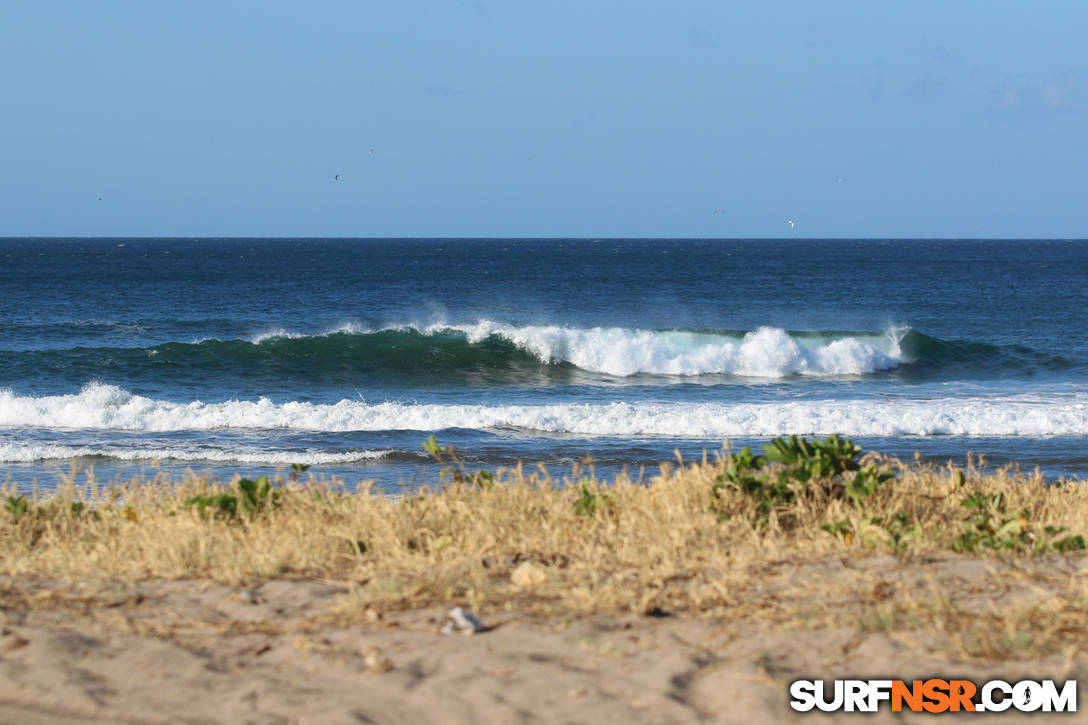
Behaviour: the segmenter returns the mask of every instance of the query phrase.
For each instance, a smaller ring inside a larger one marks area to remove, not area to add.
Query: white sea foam
[[[349,398],[330,405],[304,402],[274,403],[270,400],[175,403],[134,395],[118,387],[93,382],[77,394],[27,398],[0,389],[0,426],[66,429],[98,429],[152,432],[225,429],[275,429],[320,431],[435,430],[453,427],[480,429],[509,429],[588,436],[717,438],[795,434],[826,435],[834,432],[858,436],[1021,436],[1088,435],[1088,395],[916,400],[812,400],[771,403],[643,403],[515,405],[445,405],[387,402],[372,404]]]
[[[567,362],[585,370],[619,376],[628,376],[641,373],[673,375],[728,374],[743,376],[778,378],[793,375],[823,376],[864,374],[896,367],[904,360],[899,344],[901,330],[891,330],[879,335],[833,339],[812,338],[809,345],[778,328],[763,327],[739,337],[721,333],[668,330],[663,331],[626,328],[574,328],[559,326],[518,326],[482,320],[474,324],[463,326],[430,325],[420,330],[430,334],[443,330],[463,332],[470,343],[478,343],[493,335],[507,340],[545,362]]]
[[[795,375],[817,376],[860,375],[893,368],[906,360],[898,346],[903,330],[892,329],[883,333],[837,338],[795,338],[781,328],[763,327],[742,336],[723,333],[674,330],[650,330],[614,327],[579,328],[551,325],[519,326],[480,319],[476,323],[460,325],[440,323],[383,327],[375,331],[348,321],[315,337],[344,333],[355,334],[396,330],[415,331],[428,335],[453,332],[463,334],[469,343],[477,344],[492,336],[504,339],[546,363],[569,363],[587,371],[619,376],[641,374],[678,375],[727,374],[752,377],[777,378]],[[273,339],[297,339],[311,336],[278,327],[253,336],[250,341],[256,344]]]
[[[558,326],[515,326],[483,320],[473,325],[450,328],[463,332],[473,344],[494,335],[509,341],[545,362],[567,362],[585,370],[619,376],[628,376],[641,373],[673,375],[727,374],[756,377],[777,378],[794,375],[826,376],[863,374],[896,367],[903,360],[895,332],[862,340],[852,337],[830,340],[814,340],[814,345],[806,345],[779,328],[763,327],[739,337],[707,332],[645,330],[626,328],[573,328]],[[437,326],[426,329],[432,333]]]
[[[298,339],[310,337],[322,337],[337,334],[363,334],[373,331],[351,322],[346,322],[336,327],[315,335],[290,331],[281,327],[267,330],[250,337],[249,342],[259,344],[267,340],[282,339]]]
[[[393,451],[387,450],[368,450],[341,452],[326,452],[315,450],[294,451],[281,449],[259,450],[232,450],[205,448],[126,448],[40,444],[5,443],[0,445],[0,463],[27,463],[54,460],[69,460],[73,458],[100,457],[124,461],[173,461],[227,463],[328,465],[352,463],[384,458]]]
[[[275,328],[256,334],[248,340],[254,344],[259,344],[267,340],[282,339],[298,339],[310,336],[303,333],[297,333],[289,331],[283,328]],[[208,340],[210,338],[205,338],[200,341]]]

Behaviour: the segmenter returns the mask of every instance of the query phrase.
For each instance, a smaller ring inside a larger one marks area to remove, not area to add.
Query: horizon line
[[[300,235],[282,235],[278,236],[252,235],[231,236],[211,235],[32,235],[16,236],[0,235],[0,241],[23,240],[111,240],[115,239],[164,241],[173,240],[200,240],[331,241],[335,240],[354,241],[500,241],[522,240],[559,241],[1051,241],[1082,242],[1088,241],[1088,237],[936,237],[916,236],[828,237],[804,237],[800,236],[778,237],[741,236],[734,237],[666,236],[557,236],[535,235],[483,236],[416,236],[412,235],[390,236]]]

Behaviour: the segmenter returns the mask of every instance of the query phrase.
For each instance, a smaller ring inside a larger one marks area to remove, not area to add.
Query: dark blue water
[[[556,474],[589,457],[602,472],[656,470],[656,462],[721,449],[724,439],[737,446],[787,434],[846,434],[881,452],[962,462],[967,450],[986,455],[992,463],[1042,467],[1052,476],[1088,474],[1088,343],[1083,322],[1088,304],[1088,243],[1078,241],[738,240],[492,240],[0,239],[0,468],[21,484],[49,483],[73,460],[107,478],[162,468],[252,474],[297,462],[353,483],[371,477],[387,488],[435,478],[418,444],[432,432],[480,467],[545,462]]]

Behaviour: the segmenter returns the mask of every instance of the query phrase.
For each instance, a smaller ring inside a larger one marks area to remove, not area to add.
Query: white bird
[[[794,228],[795,224],[794,220],[791,219],[786,222],[790,225],[791,229]]]
[[[374,149],[372,148],[370,149],[369,150],[369,155],[371,155],[371,157],[374,153]]]

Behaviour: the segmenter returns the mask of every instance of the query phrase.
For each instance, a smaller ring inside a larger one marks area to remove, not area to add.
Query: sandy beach
[[[446,610],[435,606],[384,614],[343,608],[350,584],[275,579],[250,588],[203,581],[148,581],[131,584],[7,577],[0,580],[0,707],[5,722],[231,723],[624,722],[640,723],[765,722],[816,717],[824,721],[849,721],[858,715],[801,715],[788,709],[788,683],[799,678],[944,676],[971,679],[1086,679],[1088,657],[1074,646],[1044,655],[981,657],[959,652],[939,630],[866,622],[844,628],[753,620],[742,612],[795,607],[789,600],[818,579],[826,597],[819,607],[831,618],[913,590],[943,590],[982,613],[1044,601],[1088,587],[1088,556],[1064,557],[1012,563],[953,556],[915,564],[879,555],[861,561],[828,557],[807,564],[771,563],[745,593],[736,618],[596,613],[544,618],[512,609],[483,614],[486,631],[470,636],[440,633]],[[1014,722],[1023,714],[977,716],[973,722]],[[875,723],[911,720],[884,710],[871,718]],[[1073,722],[1070,715],[1053,715],[1054,721]],[[1031,722],[1050,721],[1036,713]]]

